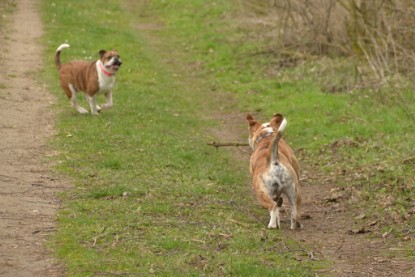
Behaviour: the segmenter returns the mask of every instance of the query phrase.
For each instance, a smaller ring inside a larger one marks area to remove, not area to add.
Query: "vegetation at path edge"
[[[189,1],[183,0],[161,1],[105,1],[105,5],[97,1],[42,1],[41,7],[45,24],[45,59],[48,63],[41,77],[59,97],[58,133],[52,145],[60,151],[57,169],[71,178],[76,187],[62,195],[63,206],[58,219],[58,229],[50,244],[67,266],[69,276],[102,275],[221,276],[225,275],[248,276],[308,276],[329,262],[309,260],[307,246],[287,238],[282,231],[266,229],[267,212],[259,208],[250,190],[247,161],[237,159],[226,151],[216,151],[205,142],[221,139],[214,135],[213,129],[227,128],[218,117],[230,113],[255,112],[265,119],[278,110],[289,118],[288,139],[296,149],[301,148],[310,163],[328,174],[335,174],[340,187],[353,186],[361,192],[362,202],[357,205],[367,205],[369,218],[380,210],[402,225],[387,225],[399,236],[404,236],[403,229],[414,226],[414,218],[402,219],[409,214],[414,196],[413,152],[414,131],[412,117],[395,102],[402,97],[414,109],[414,97],[411,91],[381,95],[370,91],[335,94],[323,93],[312,78],[297,78],[316,68],[314,63],[280,72],[280,77],[270,76],[273,59],[257,54],[263,47],[259,41],[251,40],[248,32],[238,25],[239,11],[238,1]],[[99,49],[117,48],[124,62],[117,76],[117,84],[114,94],[114,107],[96,117],[77,114],[70,106],[59,86],[53,56],[57,46],[66,41],[72,46],[60,55],[63,62],[75,59],[96,59]],[[394,200],[385,212],[382,200],[391,195]],[[246,134],[239,134],[240,139],[246,140]],[[246,125],[243,116],[238,124]],[[283,221],[283,229],[289,228]]]

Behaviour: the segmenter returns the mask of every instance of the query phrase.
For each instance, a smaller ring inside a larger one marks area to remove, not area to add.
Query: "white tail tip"
[[[277,130],[282,133],[283,133],[285,129],[287,124],[287,120],[284,118],[280,125],[279,129]]]
[[[68,44],[62,44],[57,48],[56,52],[62,51],[63,49],[68,48],[71,46]]]

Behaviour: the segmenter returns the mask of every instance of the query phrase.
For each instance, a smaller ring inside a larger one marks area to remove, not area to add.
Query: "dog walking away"
[[[62,44],[57,48],[55,56],[55,64],[58,70],[60,82],[61,86],[70,100],[72,105],[78,112],[83,114],[88,112],[85,108],[81,107],[77,102],[76,94],[80,91],[83,91],[90,108],[91,114],[96,115],[103,109],[110,109],[113,105],[112,92],[115,82],[115,75],[122,63],[121,59],[116,50],[107,51],[103,50],[99,51],[99,60],[93,62],[81,60],[68,62],[69,63],[62,64],[60,60],[60,54],[63,49],[70,47],[68,44]],[[96,96],[100,94],[104,94],[107,102],[101,107],[96,104]]]
[[[285,194],[291,206],[291,229],[302,228],[299,212],[301,203],[301,197],[299,189],[299,165],[293,151],[282,137],[284,131],[287,124],[286,119],[280,114],[275,114],[269,123],[262,123],[255,120],[251,114],[248,114],[246,118],[249,126],[249,144],[253,151],[250,161],[250,171],[252,178],[253,189],[261,206],[268,209],[271,217],[267,228],[281,228],[280,221],[280,208],[282,205],[282,194]]]

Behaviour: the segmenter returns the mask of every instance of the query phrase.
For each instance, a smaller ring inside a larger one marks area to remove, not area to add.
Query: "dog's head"
[[[248,122],[249,130],[249,144],[252,149],[255,149],[255,144],[257,143],[264,138],[269,136],[273,133],[278,131],[281,125],[284,121],[284,117],[281,114],[275,113],[273,117],[269,122],[264,123],[258,122],[260,121],[255,120],[251,114],[248,114],[246,118]]]
[[[249,144],[252,149],[255,149],[255,144],[262,138],[270,135],[274,132],[270,124],[268,123],[262,123],[254,119],[252,115],[248,114],[246,118],[248,122],[249,134]]]
[[[122,61],[118,52],[114,49],[109,51],[104,50],[100,50],[99,53],[100,59],[105,69],[114,74],[117,72],[120,67],[122,63]]]
[[[275,113],[269,123],[276,133],[280,128],[283,129],[285,129],[286,121],[283,116],[284,115],[278,114],[280,113]],[[284,130],[280,130],[282,131]]]

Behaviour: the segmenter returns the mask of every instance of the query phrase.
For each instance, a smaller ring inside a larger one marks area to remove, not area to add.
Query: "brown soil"
[[[344,190],[339,189],[335,184],[335,180],[331,177],[323,174],[311,166],[312,162],[303,156],[303,169],[302,194],[304,198],[303,213],[305,229],[298,232],[293,232],[293,237],[307,245],[311,245],[312,249],[308,249],[309,258],[320,259],[326,259],[333,262],[331,269],[322,273],[332,276],[415,276],[415,262],[414,257],[406,257],[405,247],[406,241],[397,239],[383,230],[382,220],[369,220],[365,218],[365,212],[356,206],[358,201],[362,201],[357,190],[349,188]]]
[[[11,14],[3,14],[3,23],[0,35],[2,41],[0,54],[2,63],[0,70],[0,189],[0,276],[63,276],[63,268],[52,257],[45,245],[46,239],[54,230],[56,213],[59,207],[59,203],[54,194],[68,185],[58,177],[53,175],[50,169],[51,164],[47,162],[49,156],[53,154],[46,144],[53,134],[54,115],[50,107],[55,100],[52,94],[36,82],[35,77],[42,64],[42,52],[41,45],[38,41],[42,34],[42,26],[36,7],[36,1],[26,0],[16,0],[16,10]]]

